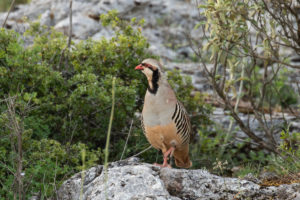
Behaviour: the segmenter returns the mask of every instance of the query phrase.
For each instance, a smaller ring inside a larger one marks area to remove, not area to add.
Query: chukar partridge
[[[174,92],[167,80],[162,71],[162,65],[157,60],[151,59],[145,59],[141,64],[135,67],[135,70],[141,70],[145,75],[148,81],[148,88],[145,97],[141,120],[144,133],[148,141],[154,148],[162,150],[164,157],[163,164],[158,166],[165,167],[171,167],[168,163],[168,156],[174,156],[176,166],[184,168],[188,168],[191,167],[192,163],[189,158],[189,146],[191,130],[191,124],[187,113],[183,105],[178,101]]]

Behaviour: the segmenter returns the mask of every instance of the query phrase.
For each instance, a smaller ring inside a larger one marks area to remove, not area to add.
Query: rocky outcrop
[[[288,200],[293,200],[300,199],[300,183],[288,185],[282,185],[278,187],[263,187],[253,182],[236,178],[225,178],[214,175],[202,169],[195,170],[160,168],[153,165],[139,162],[137,158],[132,158],[126,161],[121,161],[110,164],[106,175],[103,170],[103,166],[96,166],[84,172],[84,180],[81,179],[82,173],[76,174],[68,180],[63,183],[57,194],[59,199],[68,200],[79,200],[81,195],[83,200],[102,200],[104,199],[115,200],[197,200],[244,199],[263,200],[267,199]]]

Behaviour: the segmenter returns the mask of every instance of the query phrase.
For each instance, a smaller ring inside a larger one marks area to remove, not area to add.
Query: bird
[[[149,143],[156,149],[162,151],[163,155],[163,164],[159,164],[155,163],[155,165],[162,167],[167,167],[172,168],[170,164],[168,164],[169,157],[174,157],[175,163],[176,166],[182,168],[190,168],[192,165],[189,155],[189,146],[192,130],[190,120],[187,112],[182,103],[178,100],[174,91],[170,85],[164,73],[162,64],[158,61],[151,58],[143,60],[140,64],[135,67],[135,70],[139,70],[146,76],[148,83],[147,90],[144,99],[144,103],[141,118],[141,125],[144,133]]]

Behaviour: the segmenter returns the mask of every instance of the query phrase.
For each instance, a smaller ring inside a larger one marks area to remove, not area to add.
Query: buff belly
[[[169,148],[173,146],[173,147],[180,148],[181,140],[180,136],[177,134],[177,130],[175,124],[173,123],[172,123],[162,126],[161,125],[149,127],[149,126],[145,128],[146,136],[149,142],[153,147],[157,149],[161,149],[164,152],[166,152]]]

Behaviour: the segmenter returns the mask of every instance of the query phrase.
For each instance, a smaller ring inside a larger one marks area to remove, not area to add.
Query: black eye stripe
[[[145,63],[142,63],[141,65],[148,68],[153,71],[154,71],[153,66],[149,64]]]

